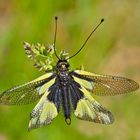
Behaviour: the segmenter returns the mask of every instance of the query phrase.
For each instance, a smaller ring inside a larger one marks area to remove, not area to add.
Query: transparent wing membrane
[[[0,104],[7,105],[22,105],[31,103],[37,101],[45,91],[46,88],[49,88],[49,84],[44,84],[50,81],[50,80],[54,78],[53,77],[51,73],[48,73],[28,83],[18,86],[17,86],[6,91],[1,94],[0,95]]]
[[[139,87],[139,85],[133,80],[127,78],[115,76],[103,75],[99,75],[84,71],[80,70],[76,70],[73,77],[74,77],[75,81],[76,81],[83,86],[88,90],[94,94],[97,95],[104,95],[102,96],[108,95],[106,96],[111,95],[123,94],[128,93],[137,90]]]

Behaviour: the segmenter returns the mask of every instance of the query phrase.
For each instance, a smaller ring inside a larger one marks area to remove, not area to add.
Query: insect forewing
[[[1,94],[0,95],[0,104],[7,105],[22,105],[31,103],[38,100],[42,95],[43,94],[44,94],[46,89],[49,88],[50,85],[55,76],[51,73],[46,73],[48,74],[45,74],[34,80],[25,84],[17,86],[6,91]]]
[[[111,95],[123,94],[128,93],[137,90],[139,87],[138,83],[137,83],[133,80],[126,78],[117,76],[103,75],[99,75],[92,73],[81,70],[75,70],[73,73],[74,80],[83,86],[88,90],[94,94],[97,95],[104,95],[102,96],[108,95],[106,96]]]

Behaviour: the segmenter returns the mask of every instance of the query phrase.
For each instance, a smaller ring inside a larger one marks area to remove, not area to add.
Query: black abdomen
[[[55,82],[49,89],[50,93],[47,98],[48,98],[49,101],[53,102],[56,106],[59,111],[59,107],[61,103],[64,114],[66,123],[69,124],[71,123],[71,114],[72,110],[75,110],[77,106],[78,101],[82,98],[83,98],[83,94],[80,89],[82,87],[76,82],[75,82],[71,75],[64,72],[62,73],[60,73],[57,77]]]

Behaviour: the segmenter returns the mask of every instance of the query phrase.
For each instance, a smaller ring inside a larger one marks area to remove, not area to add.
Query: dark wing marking
[[[49,92],[49,96],[48,94],[47,99],[51,102],[53,102],[56,106],[58,111],[59,111],[60,103],[61,103],[61,99],[62,89],[60,88],[58,79],[56,77],[55,83],[51,86],[50,86],[48,90]]]
[[[47,90],[43,96],[41,98],[38,103],[33,110],[30,115],[30,119],[29,126],[28,130],[30,131],[30,130],[44,126],[50,124],[52,121],[58,114],[57,108],[55,104],[47,99],[47,95],[48,96],[50,92]]]
[[[70,82],[70,83],[68,87],[69,94],[71,99],[72,104],[74,111],[76,109],[78,101],[83,98],[83,94],[84,95],[81,91],[79,85],[74,81]]]
[[[106,124],[111,124],[115,121],[114,120],[112,113],[98,103],[91,95],[82,85],[80,89],[81,91],[84,95],[84,97],[78,101],[77,106],[74,112],[75,116],[80,119],[90,121],[97,123]]]
[[[91,92],[96,95],[104,95],[102,96],[109,95],[113,95],[122,94],[134,91],[138,89],[139,87],[138,83],[137,83],[133,80],[127,78],[115,76],[103,75],[99,75],[92,73],[80,70],[77,70],[73,72],[72,73],[74,80]]]
[[[54,74],[53,76],[52,73],[48,73],[28,83],[18,86],[17,86],[6,91],[1,94],[0,95],[0,104],[9,105],[22,105],[31,103],[38,100],[43,93],[44,93],[46,88],[49,88],[47,87],[51,84],[48,84],[50,80],[54,78]]]
[[[60,88],[59,87],[58,82],[56,79],[55,82],[46,90],[44,95],[41,98],[38,103],[33,110],[30,115],[30,117],[29,130],[37,128],[43,126],[50,124],[52,121],[57,115],[59,111],[60,101],[60,95],[62,92]]]

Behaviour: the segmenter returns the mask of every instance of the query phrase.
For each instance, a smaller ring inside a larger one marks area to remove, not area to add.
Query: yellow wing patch
[[[51,73],[47,73],[39,77],[32,81],[34,82],[46,79],[47,78],[48,78],[54,74],[50,72]]]
[[[41,95],[45,93],[49,87],[53,85],[55,83],[55,79],[57,78],[53,78],[53,79],[46,83],[40,87],[39,86],[38,92],[39,90],[39,95]]]
[[[84,93],[84,98],[80,99],[78,102],[76,110],[74,112],[75,116],[80,119],[85,120],[92,121],[96,123],[107,124],[112,124],[114,121],[113,114],[112,116],[111,112],[106,109],[99,104],[90,94],[83,86],[81,89],[82,93]]]
[[[94,86],[94,83],[92,81],[90,82],[83,79],[78,78],[74,76],[73,75],[74,80],[82,86],[86,88],[86,89],[93,90]]]
[[[54,118],[58,115],[57,109],[54,103],[51,102],[47,100],[47,96],[49,93],[50,92],[46,92],[41,98],[40,100],[31,113],[31,118],[29,123],[29,127],[28,130],[30,131],[32,129],[47,125],[51,123]]]
[[[91,107],[90,102],[86,99],[85,98],[80,100],[79,101],[77,105],[77,107],[74,113],[77,118],[90,121],[94,120],[96,114],[95,113]]]
[[[45,89],[49,88],[50,85],[54,83],[55,78],[53,78],[50,82],[46,82],[45,84],[44,83],[46,80],[47,79],[53,75],[53,73],[49,73],[45,74],[34,80],[25,84],[20,85],[10,89],[6,91],[1,94],[0,95],[0,104],[9,105],[22,105],[31,103],[36,101],[40,99],[40,95],[44,94],[45,93]],[[38,86],[42,84],[44,84],[44,85],[40,86]]]
[[[78,74],[79,75],[78,77],[74,76],[73,77],[77,83],[78,82],[80,84],[92,93],[96,95],[104,95],[102,96],[108,95],[106,96],[111,95],[123,94],[137,90],[139,87],[138,82],[137,84],[134,80],[123,77],[116,76],[104,75],[99,75],[92,73],[81,70],[75,70],[74,72]],[[89,80],[85,80],[87,79],[91,79]],[[85,79],[83,79],[84,77]]]

